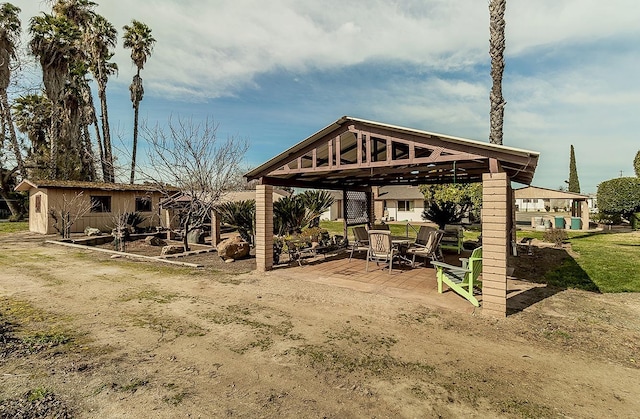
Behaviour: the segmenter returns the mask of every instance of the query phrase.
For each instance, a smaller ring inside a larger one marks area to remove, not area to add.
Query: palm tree
[[[32,38],[29,44],[32,54],[39,59],[42,69],[45,92],[51,103],[52,108],[51,127],[49,133],[50,151],[49,160],[49,176],[53,179],[58,179],[58,165],[62,159],[58,156],[58,147],[60,142],[65,147],[70,141],[66,137],[69,131],[65,126],[65,114],[64,110],[65,88],[69,78],[70,68],[74,63],[74,59],[77,55],[78,42],[80,38],[80,32],[77,26],[64,17],[44,13],[31,19],[29,30]]]
[[[47,176],[46,169],[49,160],[48,153],[49,152],[48,143],[49,132],[51,125],[51,104],[47,96],[32,94],[17,98],[13,107],[16,125],[19,131],[27,135],[32,144],[27,153],[27,164],[30,168],[31,175],[35,178],[43,178]]]
[[[143,97],[144,92],[140,72],[151,53],[156,40],[151,35],[151,29],[146,25],[136,20],[133,20],[131,26],[126,25],[122,28],[125,30],[123,47],[131,49],[131,59],[137,68],[137,72],[130,86],[131,100],[133,104],[134,112],[134,124],[131,171],[130,176],[130,183],[134,184],[137,147],[139,104]]]
[[[86,33],[86,41],[89,48],[90,60],[90,69],[98,86],[98,95],[100,100],[101,110],[102,136],[104,143],[101,142],[99,132],[97,132],[98,147],[100,151],[103,175],[104,182],[114,182],[115,178],[108,114],[106,91],[107,82],[109,76],[117,73],[118,68],[116,63],[108,62],[114,55],[112,51],[115,47],[117,43],[117,32],[114,26],[101,15],[95,14],[93,19]],[[95,109],[93,114],[95,119]]]
[[[490,47],[491,65],[492,89],[490,95],[490,143],[499,144],[503,144],[504,107],[506,103],[502,95],[502,81],[505,64],[504,60],[505,42],[505,22],[504,18],[506,7],[506,0],[490,0],[489,4],[490,20]]]
[[[18,15],[21,9],[9,3],[3,3],[0,7],[0,117],[2,121],[2,127],[3,134],[8,129],[10,139],[17,165],[18,174],[23,178],[27,177],[26,171],[19,143],[17,137],[8,100],[7,90],[11,80],[11,62],[16,59],[16,46],[19,40],[21,31],[21,23]]]

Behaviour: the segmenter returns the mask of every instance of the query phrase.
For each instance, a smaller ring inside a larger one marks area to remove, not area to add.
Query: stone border
[[[118,255],[122,257],[129,258],[148,260],[165,263],[182,266],[197,268],[201,268],[204,266],[200,264],[196,264],[185,262],[181,262],[154,257],[134,254],[130,253],[116,251],[94,247],[59,241],[53,240],[46,240],[45,243],[61,245],[74,248],[86,250],[90,250],[97,251],[114,255]]]

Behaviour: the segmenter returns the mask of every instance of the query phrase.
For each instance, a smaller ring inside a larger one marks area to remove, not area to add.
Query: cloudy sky
[[[488,142],[489,122],[490,59],[488,53],[488,1],[480,0],[97,0],[98,10],[120,30],[134,18],[150,25],[157,44],[143,71],[145,94],[140,113],[151,124],[166,122],[169,115],[201,119],[210,117],[219,124],[218,135],[249,138],[251,146],[247,156],[247,166],[256,166],[345,115]],[[538,151],[542,154],[533,184],[556,189],[568,178],[570,145],[574,145],[582,193],[596,192],[598,182],[623,175],[633,176],[632,161],[640,146],[640,6],[639,0],[508,0],[506,18],[507,48],[503,92],[506,101],[504,145]],[[128,87],[135,70],[121,42],[115,57],[121,71],[108,88],[111,124],[125,141],[129,141],[133,117]],[[31,17],[49,6],[41,0],[17,0],[25,30]]]

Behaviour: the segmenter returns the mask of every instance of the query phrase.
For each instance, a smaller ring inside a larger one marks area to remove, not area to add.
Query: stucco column
[[[483,313],[496,317],[506,317],[507,274],[507,259],[510,236],[508,219],[511,209],[508,201],[510,196],[509,191],[510,184],[506,173],[484,173],[483,178],[482,234],[483,256],[482,287],[482,303]]]
[[[220,215],[216,210],[212,209],[211,214],[211,245],[215,247],[220,241],[220,232],[221,228]]]
[[[585,200],[580,202],[580,208],[581,210],[579,215],[577,216],[580,216],[582,220],[582,229],[585,230],[589,230],[590,214],[588,204],[589,203]]]
[[[255,235],[256,257],[256,270],[260,272],[264,272],[272,269],[273,265],[273,187],[270,185],[257,185],[256,190],[256,230]]]

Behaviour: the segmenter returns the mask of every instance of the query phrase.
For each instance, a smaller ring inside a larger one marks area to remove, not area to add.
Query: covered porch
[[[369,121],[345,116],[245,175],[248,180],[259,180],[256,192],[256,267],[260,272],[273,269],[273,214],[272,195],[274,186],[340,190],[343,194],[345,237],[349,225],[374,223],[372,188],[377,186],[464,183],[483,182],[482,233],[483,240],[482,311],[486,314],[501,317],[507,314],[507,256],[515,233],[512,181],[524,184],[531,184],[539,153]]]

